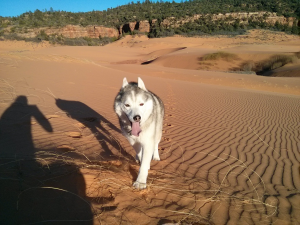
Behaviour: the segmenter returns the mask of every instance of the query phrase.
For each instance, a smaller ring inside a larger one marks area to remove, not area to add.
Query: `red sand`
[[[127,37],[105,47],[55,47],[44,44],[35,45],[23,42],[0,42],[0,163],[0,219],[6,224],[22,224],[48,222],[59,224],[68,221],[72,224],[163,224],[168,223],[215,224],[299,224],[300,191],[300,137],[299,133],[300,115],[300,79],[287,77],[265,77],[247,74],[236,74],[217,71],[204,71],[196,68],[198,61],[194,59],[207,53],[222,50],[236,53],[241,57],[257,56],[300,51],[300,42],[298,38],[280,33],[262,33],[255,31],[246,37],[224,38],[184,38],[180,37],[153,39],[149,40],[145,37]],[[120,133],[117,117],[113,111],[113,100],[121,86],[123,77],[136,82],[138,75],[143,79],[147,88],[162,98],[166,109],[163,138],[159,146],[161,162],[152,162],[147,189],[142,191],[134,190],[131,184],[136,178],[139,166],[134,162],[134,150]],[[267,42],[262,35],[269,35]],[[144,65],[140,63],[154,61]]]

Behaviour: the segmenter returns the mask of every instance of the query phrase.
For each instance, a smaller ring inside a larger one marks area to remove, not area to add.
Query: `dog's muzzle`
[[[137,137],[138,137],[140,132],[142,131],[140,127],[140,122],[141,118],[140,115],[136,115],[133,117],[134,121],[134,122],[131,123],[132,127],[131,135],[133,135]]]
[[[133,118],[135,122],[140,122],[141,118],[140,115],[135,115]]]

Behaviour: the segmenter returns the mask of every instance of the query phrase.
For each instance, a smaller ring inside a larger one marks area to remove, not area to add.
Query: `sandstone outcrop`
[[[248,23],[248,19],[258,20],[262,19],[266,22],[274,25],[277,22],[281,24],[287,24],[290,26],[292,26],[295,20],[297,23],[297,19],[293,17],[286,18],[283,16],[277,16],[276,12],[270,13],[272,12],[267,12],[261,11],[263,12],[242,12],[238,13],[212,14],[205,15],[197,14],[191,17],[187,17],[180,19],[176,19],[175,17],[171,17],[167,18],[162,21],[161,26],[166,28],[175,27],[179,27],[184,24],[189,22],[193,22],[198,19],[202,17],[211,17],[212,20],[227,20],[229,23],[235,21],[236,19],[240,19],[242,23]]]
[[[106,27],[98,25],[90,25],[85,27],[78,25],[69,25],[59,28],[47,27],[35,28],[23,30],[18,30],[16,35],[26,38],[33,38],[37,36],[42,30],[48,35],[56,34],[61,35],[68,38],[74,38],[87,37],[91,38],[108,37],[117,37],[124,33],[131,33],[135,31],[145,33],[149,33],[151,29],[151,26],[157,26],[157,20],[153,19],[150,24],[148,20],[130,22],[120,26],[119,29]],[[179,27],[188,22],[193,22],[198,19],[203,18],[208,18],[213,21],[218,20],[224,20],[228,23],[234,23],[237,19],[241,23],[248,24],[249,20],[257,20],[264,21],[268,23],[273,25],[277,22],[281,24],[292,26],[295,22],[299,24],[300,23],[296,18],[292,17],[287,18],[283,16],[277,16],[277,14],[273,12],[237,12],[233,13],[217,14],[206,14],[208,15],[197,14],[190,17],[187,16],[183,18],[179,19],[172,17],[166,18],[158,25],[165,28],[174,28]],[[14,27],[5,28],[6,32],[10,32],[9,30]]]
[[[31,38],[35,37],[42,29],[47,35],[56,34],[63,35],[64,37],[71,38],[88,37],[92,38],[107,37],[116,37],[120,36],[118,30],[114,28],[110,28],[102,26],[88,26],[84,27],[77,25],[67,25],[67,26],[60,28],[45,28],[29,29],[24,33],[19,33],[19,37],[20,36],[27,38]]]
[[[150,31],[150,26],[149,21],[145,20],[144,21],[134,22],[130,22],[121,26],[119,30],[120,34],[125,33],[136,31],[147,33],[151,32]]]
[[[139,24],[138,29],[140,32],[144,32],[149,33],[150,31],[150,26],[149,21],[145,20],[144,21],[140,21]]]

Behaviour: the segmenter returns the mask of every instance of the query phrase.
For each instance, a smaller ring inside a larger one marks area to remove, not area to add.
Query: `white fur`
[[[138,87],[144,90],[144,91],[148,91],[147,90],[144,83],[140,77],[138,77]],[[125,77],[125,79],[126,79],[126,78]]]
[[[151,94],[152,98],[148,98],[145,102],[146,97],[142,94],[137,94],[133,92],[126,95],[126,99],[122,101],[115,101],[115,110],[120,119],[120,123],[123,135],[125,136],[136,151],[136,160],[140,162],[141,164],[137,179],[134,183],[133,186],[138,189],[142,189],[146,188],[146,184],[148,175],[148,171],[150,168],[151,159],[156,160],[160,160],[158,149],[158,145],[161,139],[162,133],[162,127],[164,108],[162,102],[155,96],[150,92],[148,92],[143,81],[138,77],[138,87],[148,93]],[[131,122],[135,122],[133,118],[136,114],[141,116],[140,126],[142,131],[138,137],[132,135],[128,132],[131,128]],[[124,88],[128,83],[126,78],[124,78],[122,87]],[[153,117],[154,113],[156,116],[154,122]],[[157,107],[153,108],[155,104]],[[141,106],[141,102],[143,105]]]

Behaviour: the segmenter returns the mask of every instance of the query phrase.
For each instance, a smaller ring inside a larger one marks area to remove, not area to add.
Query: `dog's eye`
[[[143,106],[144,104],[145,103],[140,103],[140,106]]]
[[[130,105],[129,104],[125,104],[126,107],[130,107]]]

